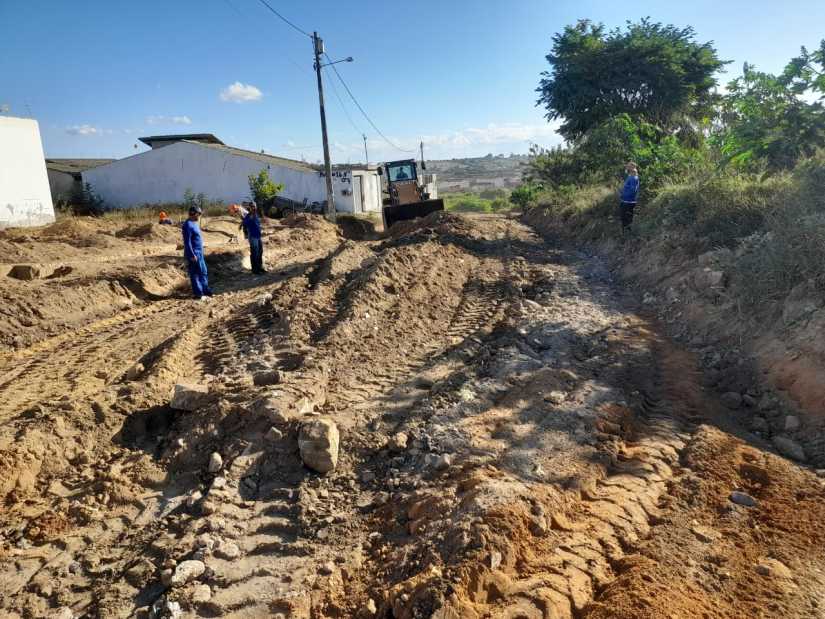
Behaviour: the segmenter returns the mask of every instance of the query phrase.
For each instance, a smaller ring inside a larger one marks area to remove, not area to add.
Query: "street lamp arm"
[[[322,68],[343,62],[353,62],[354,58],[350,56],[344,59],[322,64],[320,65]]]

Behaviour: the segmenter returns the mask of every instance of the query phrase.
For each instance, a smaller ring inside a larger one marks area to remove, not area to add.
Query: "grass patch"
[[[490,198],[486,198],[474,193],[458,193],[454,194],[447,194],[443,196],[446,211],[454,212],[477,213],[492,213],[511,209],[513,206],[506,197],[500,196]]]

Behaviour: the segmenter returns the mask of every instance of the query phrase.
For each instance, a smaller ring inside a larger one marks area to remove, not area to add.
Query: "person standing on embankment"
[[[635,209],[637,205],[640,185],[640,180],[638,174],[638,168],[634,162],[628,162],[625,169],[627,176],[620,194],[620,218],[623,231],[628,231],[632,225]]]
[[[202,213],[202,209],[198,206],[194,206],[189,209],[189,218],[183,223],[182,228],[184,255],[186,261],[194,299],[203,300],[213,295],[208,282],[207,268],[204,258],[202,235],[198,221]]]

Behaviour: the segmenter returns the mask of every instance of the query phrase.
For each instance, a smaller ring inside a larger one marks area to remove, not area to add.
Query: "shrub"
[[[276,197],[283,189],[285,185],[276,183],[271,179],[267,169],[263,169],[256,175],[249,175],[248,179],[251,197],[261,209],[267,209],[273,205]]]

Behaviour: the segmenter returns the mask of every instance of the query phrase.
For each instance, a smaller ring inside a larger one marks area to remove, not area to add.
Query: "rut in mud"
[[[713,394],[704,392],[691,354],[676,348],[639,314],[597,259],[551,248],[522,223],[507,217],[463,218],[441,213],[399,226],[381,240],[346,240],[323,222],[303,217],[267,229],[268,276],[255,280],[242,269],[239,250],[228,245],[210,257],[220,294],[210,305],[189,302],[168,285],[132,299],[127,310],[75,319],[76,331],[48,334],[32,319],[31,342],[0,358],[0,489],[6,505],[0,536],[0,610],[10,616],[38,617],[60,612],[92,617],[164,616],[425,617],[566,617],[821,616],[824,559],[804,549],[822,547],[823,487],[814,474],[748,443],[751,437],[728,423]],[[337,469],[322,477],[303,467],[296,442],[300,424],[318,417],[334,420],[342,435]],[[178,381],[208,384],[209,399],[194,413],[171,410],[169,394]],[[151,230],[128,229],[105,241],[119,252],[124,238],[145,238],[158,262],[174,255]],[[170,586],[169,573],[187,559],[202,562],[204,570],[189,582]],[[121,278],[145,276],[147,262],[126,260],[115,269]],[[735,489],[756,500],[751,508],[729,501]],[[73,231],[77,251],[88,231]],[[10,299],[26,290],[17,282]]]

